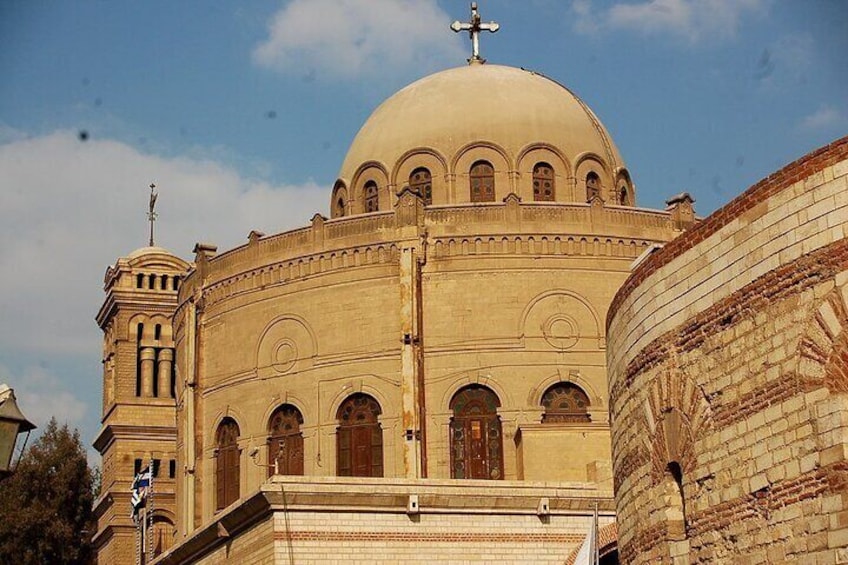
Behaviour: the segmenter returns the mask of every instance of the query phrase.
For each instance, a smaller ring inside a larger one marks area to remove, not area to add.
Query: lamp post
[[[18,407],[13,389],[4,384],[0,384],[0,481],[6,478],[13,473],[12,462],[17,436],[26,432],[28,439],[30,431],[37,427],[27,420]],[[25,438],[24,447],[26,442]]]

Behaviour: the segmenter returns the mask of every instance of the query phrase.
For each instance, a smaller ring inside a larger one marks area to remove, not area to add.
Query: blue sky
[[[104,1],[38,2],[7,0],[0,4],[0,345],[0,380],[14,387],[24,411],[42,425],[51,414],[80,428],[87,442],[95,436],[100,418],[101,338],[93,319],[102,299],[102,279],[106,266],[146,242],[147,184],[160,185],[158,243],[187,258],[195,241],[215,241],[221,250],[241,243],[252,228],[272,233],[305,224],[315,211],[327,212],[330,190],[350,141],[373,108],[400,87],[431,72],[464,64],[469,52],[467,36],[451,33],[449,23],[468,16],[468,1],[388,0],[295,0],[287,2]],[[807,152],[848,133],[848,4],[840,1],[698,0],[527,0],[479,0],[482,18],[500,22],[500,32],[482,36],[482,54],[489,62],[535,69],[565,84],[587,102],[610,130],[634,178],[639,206],[661,207],[668,196],[686,190],[694,195],[698,214],[709,214],[761,178]]]

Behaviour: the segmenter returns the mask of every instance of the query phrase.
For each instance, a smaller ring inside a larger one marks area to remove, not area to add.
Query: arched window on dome
[[[364,197],[365,211],[366,213],[373,212],[377,212],[379,209],[379,194],[378,187],[375,181],[367,181],[364,186]]]
[[[383,446],[382,429],[378,420],[381,410],[379,403],[371,396],[361,393],[357,393],[347,398],[340,406],[337,413],[338,426],[337,431],[337,472],[338,476],[383,477]]]
[[[586,186],[586,197],[587,203],[597,197],[601,197],[601,185],[599,175],[593,171],[590,171],[587,175],[585,180]]]
[[[453,413],[450,424],[451,478],[460,479],[503,479],[503,438],[501,420],[497,413],[500,402],[496,394],[488,388],[480,385],[470,385],[459,390],[453,397],[449,405]]]
[[[416,191],[417,190],[422,197],[425,205],[432,205],[432,181],[430,172],[427,168],[421,167],[416,169],[410,174],[409,181],[410,190]]]
[[[336,199],[334,206],[334,212],[333,217],[344,217],[346,212],[346,203],[344,197],[340,194]]]
[[[303,417],[300,411],[294,406],[287,404],[283,404],[274,411],[269,421],[268,430],[269,434],[268,441],[268,472],[269,476],[273,475],[275,460],[277,465],[277,471],[282,475],[304,475],[304,467],[303,435],[300,428],[303,423]]]
[[[588,410],[590,403],[587,394],[579,387],[573,383],[561,382],[549,387],[542,396],[541,403],[545,410],[542,419],[542,423],[581,423],[590,422],[590,416]]]
[[[470,190],[471,202],[494,202],[495,198],[495,191],[494,170],[492,165],[486,161],[477,161],[472,166],[470,170]]]
[[[220,424],[216,432],[215,469],[216,494],[215,499],[216,511],[222,510],[237,500],[240,494],[240,450],[237,445],[240,433],[238,424],[232,418],[226,417]]]
[[[540,162],[535,165],[533,171],[533,189],[534,201],[555,201],[555,186],[554,169],[549,163]]]

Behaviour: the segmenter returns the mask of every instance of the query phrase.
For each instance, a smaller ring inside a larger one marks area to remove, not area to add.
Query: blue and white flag
[[[133,481],[131,491],[131,504],[132,508],[131,517],[135,520],[141,508],[145,506],[148,495],[148,491],[151,485],[152,477],[151,470],[148,465],[136,475]]]

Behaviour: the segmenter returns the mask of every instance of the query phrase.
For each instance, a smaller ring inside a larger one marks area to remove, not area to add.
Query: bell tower
[[[172,320],[177,304],[179,286],[191,265],[162,248],[150,246],[137,250],[107,269],[104,280],[105,299],[95,319],[103,332],[103,390],[101,428],[93,445],[102,456],[102,491],[95,504],[97,531],[93,539],[99,563],[135,563],[140,552],[138,535],[131,514],[130,498],[132,481],[137,472],[152,461],[153,483],[148,555],[162,553],[173,541],[176,472],[175,371]]]

